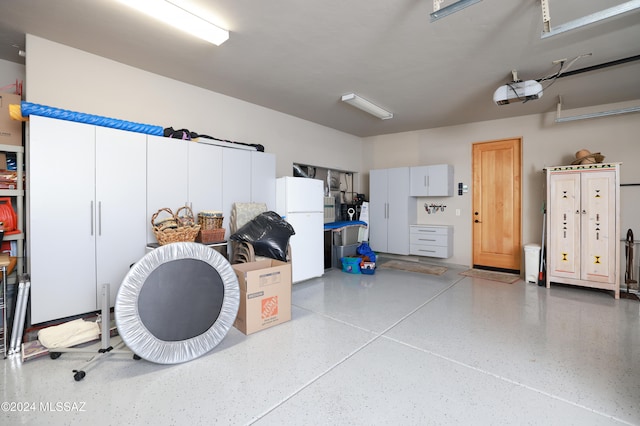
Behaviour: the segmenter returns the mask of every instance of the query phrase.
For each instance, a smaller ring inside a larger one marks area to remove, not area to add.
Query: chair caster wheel
[[[81,381],[86,375],[87,374],[83,371],[80,371],[74,370],[74,377],[75,381]]]
[[[50,358],[54,360],[60,357],[63,354],[60,352],[50,352]]]
[[[134,360],[139,360],[142,358],[136,354],[134,354],[133,357]]]

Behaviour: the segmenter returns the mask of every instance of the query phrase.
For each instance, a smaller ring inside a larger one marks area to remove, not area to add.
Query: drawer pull
[[[420,238],[419,241],[429,241],[433,242],[437,240],[433,239],[430,239]]]

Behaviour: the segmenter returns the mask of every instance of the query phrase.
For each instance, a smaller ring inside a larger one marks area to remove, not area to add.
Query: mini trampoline
[[[210,351],[221,342],[234,322],[238,311],[240,295],[237,278],[228,261],[218,252],[202,244],[181,242],[162,246],[148,253],[129,270],[118,291],[114,310],[117,329],[123,341],[134,354],[148,361],[163,364],[175,364],[192,360]]]

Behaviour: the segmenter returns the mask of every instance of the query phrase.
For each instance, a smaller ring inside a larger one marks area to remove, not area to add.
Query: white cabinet
[[[409,167],[402,168],[380,169],[370,171],[369,233],[371,246],[374,251],[404,255],[408,255],[410,243],[409,238],[409,225],[416,222],[417,208],[416,198],[409,196]]]
[[[210,210],[221,210],[222,198],[222,182],[223,180],[222,169],[223,148],[199,143],[188,143],[188,189],[187,196],[188,202],[195,216],[201,211]]]
[[[103,283],[110,283],[112,306],[121,282],[130,266],[145,255],[147,244],[156,242],[151,225],[151,216],[161,208],[168,207],[174,210],[188,204],[196,215],[201,210],[223,210],[228,217],[232,202],[263,201],[275,207],[275,157],[270,154],[123,131],[63,120],[31,116],[29,126],[27,173],[29,182],[27,234],[29,238],[28,254],[31,289],[31,320],[33,324],[96,311],[101,307],[100,294]]]
[[[619,163],[553,167],[547,169],[547,227],[548,231],[547,248],[547,289],[552,282],[581,286],[613,290],[615,298],[619,298],[620,264],[619,171]]]
[[[202,210],[222,210],[222,175],[223,147],[175,139],[152,136],[148,136],[147,155],[147,224],[147,243],[155,243],[156,239],[151,226],[151,218],[160,208],[168,207],[175,213],[178,208],[184,206],[190,206],[195,217]]]
[[[112,303],[122,280],[132,264],[144,256],[145,239],[146,135],[61,120],[32,116],[29,125],[29,159],[28,163],[29,191],[28,251],[31,286],[31,323],[37,323],[98,310],[100,305],[98,289],[105,283],[110,283]]]
[[[418,166],[410,168],[410,196],[454,196],[453,170],[453,166],[446,164],[438,165]]]
[[[453,254],[453,227],[446,225],[410,225],[410,254],[415,255],[442,258],[450,258]]]
[[[251,202],[265,203],[269,210],[276,210],[276,158],[274,154],[255,151],[251,152]]]

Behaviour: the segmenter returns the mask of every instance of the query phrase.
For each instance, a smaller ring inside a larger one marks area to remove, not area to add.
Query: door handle
[[[101,236],[101,201],[99,201],[98,204],[98,236]]]
[[[90,235],[94,236],[94,203],[92,200],[90,203]]]

